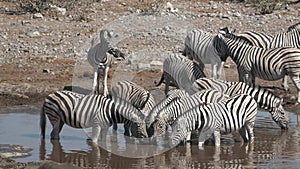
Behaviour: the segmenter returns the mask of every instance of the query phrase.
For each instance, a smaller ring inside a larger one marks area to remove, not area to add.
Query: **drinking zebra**
[[[111,93],[112,97],[118,97],[123,99],[130,103],[132,105],[139,110],[140,110],[144,117],[147,117],[152,109],[155,105],[155,101],[153,95],[147,90],[133,82],[126,80],[124,80],[117,83],[117,84],[112,87],[112,89]],[[127,120],[124,124],[125,133],[123,134],[128,135],[129,135],[129,127],[132,125],[130,120]],[[114,129],[116,130],[118,125],[114,125]],[[133,134],[134,136],[137,134]],[[133,131],[135,130],[130,130]]]
[[[300,73],[300,49],[288,47],[286,47],[267,49],[259,48],[255,46],[248,45],[248,43],[243,40],[235,35],[230,33],[224,29],[219,33],[215,43],[214,44],[215,47],[227,54],[226,56],[230,55],[233,60],[237,64],[239,75],[240,81],[246,82],[251,85],[255,85],[255,77],[258,77],[264,80],[278,80],[282,78],[286,75],[289,75],[291,78],[298,91],[298,97],[297,102],[300,103],[300,81],[299,77]]]
[[[100,94],[100,83],[99,85],[100,79],[100,69],[104,70],[103,71],[103,79],[102,83],[103,89],[103,95],[106,96],[108,95],[107,78],[110,65],[111,67],[112,61],[112,56],[106,54],[108,53],[112,55],[117,58],[121,57],[122,58],[124,59],[124,54],[120,51],[111,47],[112,32],[109,31],[105,29],[100,31],[100,43],[97,43],[95,38],[91,42],[91,47],[88,52],[88,56],[87,56],[89,64],[93,67],[94,71],[94,76],[92,89],[94,94]]]
[[[158,136],[166,132],[168,124],[169,125],[173,126],[172,125],[176,118],[181,115],[185,113],[187,111],[202,104],[204,104],[218,102],[226,98],[228,98],[221,93],[221,92],[214,90],[202,90],[190,96],[187,96],[179,98],[174,100],[160,111],[157,115],[155,119],[152,123],[154,130],[154,136]],[[190,135],[188,135],[188,138],[190,138]]]
[[[206,78],[200,78],[195,81],[194,86],[196,88],[201,91],[201,90],[205,90],[210,89],[216,90],[232,97],[233,96],[239,94],[246,94],[251,96],[255,99],[258,104],[259,107],[266,110],[270,112],[271,115],[273,120],[283,129],[288,129],[288,112],[285,111],[282,105],[283,99],[280,98],[275,95],[271,92],[259,86],[250,86],[245,83],[241,82],[231,82],[219,80],[210,79]]]
[[[154,106],[154,107],[150,112],[148,116],[147,116],[145,121],[147,126],[148,135],[149,137],[153,136],[154,132],[153,122],[155,121],[156,117],[160,111],[166,107],[172,102],[177,99],[184,97],[188,97],[189,95],[186,91],[178,89],[173,90],[169,91],[167,97]]]
[[[160,80],[155,86],[159,86],[165,79],[165,95],[167,95],[169,88],[171,82],[175,83],[175,87],[186,90],[189,93],[194,93],[195,90],[192,87],[193,82],[197,79],[203,77],[205,77],[205,75],[202,68],[197,64],[183,56],[179,54],[171,54],[164,60],[163,67],[163,73]]]
[[[199,30],[194,29],[189,32],[188,33],[185,39],[185,42],[183,51],[183,55],[184,55],[190,59],[199,62],[200,67],[204,68],[204,64],[211,64],[211,77],[213,78],[220,79],[222,74],[222,71],[224,60],[221,59],[222,53],[220,53],[216,50],[212,44],[216,36],[211,34],[211,33],[200,30]]]
[[[204,104],[193,108],[188,111],[177,118],[174,123],[172,129],[171,142],[170,142],[172,146],[176,145],[186,138],[187,133],[194,130],[199,130],[200,133],[199,138],[199,146],[202,146],[203,142],[205,141],[207,136],[213,134],[216,146],[220,146],[220,134],[227,134],[239,131],[240,134],[245,142],[253,142],[254,138],[253,128],[254,128],[255,117],[257,112],[257,104],[255,100],[250,96],[242,94],[243,95],[237,95],[232,98],[221,101],[216,103]]]
[[[112,124],[117,123],[123,123],[126,119],[131,121],[135,123],[142,124],[144,118],[140,112],[135,108],[127,102],[122,99],[116,97],[112,100],[101,95],[83,95],[69,91],[58,91],[47,96],[45,100],[43,105],[41,114],[40,121],[41,132],[42,138],[45,138],[46,114],[53,128],[51,134],[51,139],[59,139],[59,134],[64,124],[66,124],[74,128],[87,128],[92,127],[92,133],[91,140],[96,144],[101,131],[102,135]],[[139,134],[139,137],[143,137],[147,136],[146,129],[138,128],[136,132]],[[141,124],[136,126],[142,126]]]

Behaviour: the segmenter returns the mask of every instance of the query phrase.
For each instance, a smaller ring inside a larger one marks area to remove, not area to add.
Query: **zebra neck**
[[[277,97],[272,93],[271,92],[264,89],[260,87],[255,87],[253,91],[254,95],[254,98],[257,102],[260,108],[267,110],[272,110],[276,107],[276,103],[280,102],[280,99]]]

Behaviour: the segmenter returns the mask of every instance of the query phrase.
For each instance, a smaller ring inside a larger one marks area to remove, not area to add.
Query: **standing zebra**
[[[282,78],[286,75],[289,75],[291,78],[298,91],[298,97],[297,102],[300,103],[300,81],[299,77],[300,73],[300,49],[288,47],[275,48],[269,49],[265,49],[249,45],[245,41],[233,34],[226,32],[226,29],[220,31],[219,38],[215,40],[214,46],[219,50],[223,50],[227,55],[230,55],[233,60],[237,65],[239,73],[240,81],[244,81],[251,85],[255,85],[255,77],[258,77],[264,80],[278,80]]]
[[[195,130],[200,130],[199,141],[199,146],[203,146],[202,145],[206,138],[206,136],[213,134],[216,146],[220,146],[220,134],[227,134],[239,131],[241,135],[245,142],[253,142],[254,138],[253,128],[254,128],[255,117],[257,112],[257,104],[255,100],[250,96],[241,94],[243,95],[237,95],[232,98],[228,99],[215,103],[206,104],[195,107],[189,110],[185,113],[178,117],[175,121],[173,125],[171,139],[171,145],[175,145],[179,144],[181,140],[185,139],[188,132]]]
[[[54,93],[47,96],[45,100],[43,105],[41,114],[40,121],[41,132],[42,138],[45,138],[46,114],[53,128],[51,134],[51,139],[59,139],[59,134],[64,124],[68,125],[75,128],[87,128],[92,127],[92,133],[91,140],[95,143],[97,143],[100,132],[103,128],[106,133],[106,129],[115,123],[123,123],[127,119],[132,121],[136,123],[142,124],[144,118],[141,113],[127,102],[122,99],[118,98],[112,100],[101,95],[83,95],[79,94],[69,91],[58,91]],[[142,137],[147,136],[146,129],[142,129],[138,128],[136,132]]]
[[[194,93],[195,90],[192,87],[193,82],[197,79],[203,77],[205,77],[205,74],[203,72],[201,67],[197,64],[183,56],[178,54],[171,54],[171,55],[167,57],[164,61],[163,66],[163,73],[160,81],[155,85],[158,86],[165,80],[165,92],[166,96],[169,90],[170,82],[172,81],[176,86],[178,88],[186,90],[189,94]]]
[[[103,71],[103,79],[102,83],[103,87],[103,95],[106,96],[108,95],[107,80],[108,72],[110,67],[112,63],[112,56],[108,55],[107,54],[107,53],[111,54],[116,58],[120,57],[124,59],[124,54],[118,50],[111,47],[112,32],[109,31],[105,29],[100,31],[100,43],[96,43],[94,38],[91,42],[91,47],[88,52],[88,60],[91,66],[93,67],[94,71],[94,76],[92,89],[94,94],[100,94],[100,86],[99,81],[100,83],[100,69],[104,70]]]
[[[149,91],[138,85],[132,82],[127,80],[124,80],[117,83],[117,84],[112,87],[112,89],[111,93],[112,97],[118,97],[123,99],[130,103],[132,105],[143,113],[143,116],[147,117],[152,109],[155,105],[155,101],[153,96]],[[129,120],[124,123],[125,132],[124,135],[129,135],[129,127],[132,125],[130,120]],[[117,129],[117,126],[115,124],[114,129]]]
[[[273,35],[269,35],[264,33],[251,31],[245,32],[237,35],[237,36],[242,38],[249,42],[250,42],[251,45],[266,49],[271,48],[287,47],[291,47],[300,48],[300,23],[295,24],[289,27],[287,32],[280,33]],[[282,87],[287,91],[289,88],[287,82],[287,74],[283,79],[282,83]]]
[[[211,64],[211,77],[213,78],[220,79],[222,74],[222,71],[224,60],[221,59],[223,53],[219,53],[213,46],[213,42],[216,37],[217,36],[212,35],[211,33],[200,30],[193,29],[193,30],[188,33],[185,39],[185,44],[183,51],[183,55],[187,56],[190,59],[195,60],[199,63],[200,67],[204,68],[204,64]]]
[[[258,104],[259,107],[261,108],[269,111],[271,115],[273,120],[283,129],[287,129],[288,127],[288,112],[285,111],[282,105],[283,100],[275,95],[271,92],[263,88],[258,86],[254,86],[252,87],[242,82],[230,82],[205,78],[200,78],[195,81],[194,86],[196,88],[201,91],[202,90],[213,89],[223,93],[224,94],[231,96],[231,97],[237,94],[246,94],[251,96],[255,99]]]
[[[166,132],[167,128],[167,125],[171,125],[171,127],[174,121],[175,121],[177,117],[183,114],[188,110],[203,104],[218,102],[226,98],[221,92],[214,90],[202,90],[190,96],[182,97],[174,100],[158,113],[155,119],[156,120],[152,122],[152,124],[154,128],[154,136],[158,136]],[[190,136],[187,137],[190,138]]]

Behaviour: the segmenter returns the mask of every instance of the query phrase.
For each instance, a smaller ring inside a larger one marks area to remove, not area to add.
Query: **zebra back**
[[[199,62],[205,64],[211,64],[212,59],[216,62],[221,62],[219,54],[212,45],[213,40],[215,36],[208,32],[200,30],[194,29],[188,33],[185,39],[185,47],[183,51],[183,54],[188,57],[188,58],[193,60],[194,59]]]
[[[214,90],[203,90],[196,93],[191,96],[184,97],[174,100],[168,105],[158,113],[154,122],[153,123],[154,131],[154,135],[157,136],[162,134],[166,132],[167,126],[168,124],[172,125],[174,121],[175,121],[177,117],[183,114],[187,111],[193,108],[203,104],[212,103],[218,102],[226,98],[221,92]]]
[[[204,104],[213,103],[218,102],[226,98],[228,98],[222,94],[222,93],[216,90],[213,90],[209,89],[207,90],[203,90],[196,93],[190,96],[178,98],[179,99],[174,100],[158,113],[156,117],[156,121],[162,121],[166,124],[165,125],[169,124],[173,125],[172,124],[176,118],[188,110],[194,107]]]
[[[189,93],[193,93],[192,84],[196,79],[203,77],[205,77],[205,75],[203,71],[203,67],[201,67],[197,64],[181,55],[177,54],[172,54],[166,58],[163,64],[163,69],[165,74],[166,73],[172,77],[172,81],[176,82],[178,88],[184,89],[188,91]]]
[[[237,94],[247,94],[253,97],[257,102],[260,108],[264,109],[270,112],[271,115],[273,119],[281,128],[286,129],[288,126],[288,112],[285,111],[282,105],[283,100],[275,95],[271,92],[259,86],[250,86],[243,82],[232,82],[203,78],[202,78],[195,80],[194,87],[200,90],[214,89],[224,93],[225,94],[231,96],[233,96]]]
[[[226,99],[216,103],[205,104],[191,109],[177,118],[173,125],[172,130],[172,137],[171,135],[172,144],[177,144],[186,137],[187,132],[195,130],[199,130],[202,132],[208,131],[212,133],[217,130],[218,130],[225,134],[237,131],[241,128],[248,123],[254,124],[256,114],[257,110],[257,105],[255,100],[250,96],[241,94],[243,95],[237,95],[232,98]]]
[[[249,32],[245,32],[237,35],[239,37],[249,42],[251,45],[256,46],[262,48],[267,48],[272,40],[273,38],[273,36],[271,35],[266,35],[268,34],[252,31],[247,31]]]
[[[111,95],[116,96],[128,101],[131,104],[135,107],[143,112],[145,116],[148,116],[149,112],[151,111],[155,104],[155,101],[153,96],[149,91],[138,85],[133,82],[126,80],[125,80],[118,82],[114,87],[113,85],[112,90]]]

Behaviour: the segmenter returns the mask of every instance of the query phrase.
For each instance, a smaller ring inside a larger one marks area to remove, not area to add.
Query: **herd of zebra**
[[[157,137],[167,132],[168,127],[172,128],[169,144],[176,145],[185,140],[190,141],[192,131],[198,131],[199,137],[199,145],[209,138],[213,139],[216,146],[220,145],[220,135],[238,132],[245,142],[253,142],[254,136],[253,132],[256,114],[259,108],[268,111],[276,124],[282,129],[288,129],[288,114],[282,106],[283,100],[268,90],[255,84],[255,77],[267,80],[278,80],[282,78],[284,90],[288,90],[286,76],[290,76],[298,91],[298,104],[300,101],[300,23],[290,26],[287,32],[271,35],[251,31],[239,34],[232,33],[226,28],[220,29],[217,35],[195,29],[189,32],[185,38],[184,49],[180,54],[172,54],[166,58],[163,64],[163,73],[160,81],[157,86],[165,82],[165,98],[156,103],[153,95],[144,88],[131,81],[125,80],[117,82],[109,92],[107,86],[107,73],[112,60],[112,56],[124,58],[124,54],[110,45],[110,41],[113,36],[109,30],[100,31],[100,43],[93,42],[88,54],[88,60],[94,69],[93,93],[86,95],[70,91],[57,91],[47,96],[43,104],[40,122],[42,138],[45,138],[46,114],[52,126],[51,139],[59,139],[59,135],[64,124],[77,128],[85,128],[92,127],[92,134],[88,137],[96,144],[99,138],[104,139],[108,128],[112,126],[116,130],[118,122],[124,124],[125,135],[140,138]],[[239,82],[231,82],[220,79],[223,65],[229,55],[236,64],[239,75]],[[205,64],[211,64],[212,68],[211,78],[207,78],[203,71]],[[100,94],[99,75],[101,68],[104,72],[103,85],[103,94]],[[172,83],[177,89],[169,90]]]

